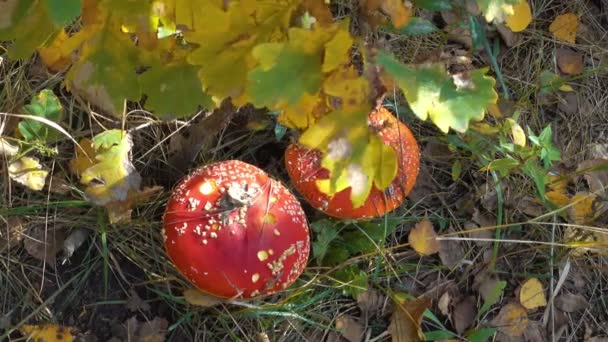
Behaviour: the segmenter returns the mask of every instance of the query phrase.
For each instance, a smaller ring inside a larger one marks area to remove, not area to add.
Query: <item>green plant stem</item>
[[[491,171],[491,174],[494,181],[496,187],[497,197],[497,226],[502,225],[503,217],[503,203],[504,205],[503,193],[500,181],[495,171]],[[501,237],[502,228],[496,228],[495,233],[495,240],[493,247],[493,251],[491,260],[490,264],[490,268],[491,272],[494,272],[496,265],[496,261],[498,257],[499,247],[499,241]]]

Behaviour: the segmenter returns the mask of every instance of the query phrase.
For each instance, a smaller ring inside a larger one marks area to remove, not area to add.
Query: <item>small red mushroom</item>
[[[271,294],[288,287],[299,277],[306,265],[309,254],[309,231],[305,214],[296,198],[280,183],[255,166],[236,160],[230,160],[211,164],[198,169],[179,183],[168,202],[163,220],[163,235],[167,254],[180,272],[200,290],[214,296],[224,298],[248,298]]]
[[[356,219],[377,217],[393,210],[401,204],[404,199],[414,186],[419,170],[419,148],[415,138],[409,128],[384,107],[380,107],[369,114],[368,119],[369,128],[378,134],[383,143],[389,145],[397,152],[398,164],[398,170],[397,175],[389,187],[382,191],[373,186],[368,197],[362,206],[354,208],[350,199],[351,187],[347,188],[330,198],[319,190],[316,184],[317,179],[329,179],[329,171],[321,166],[322,153],[317,150],[311,150],[299,144],[292,144],[286,149],[285,156],[286,168],[294,186],[313,207],[331,216],[344,219]]]

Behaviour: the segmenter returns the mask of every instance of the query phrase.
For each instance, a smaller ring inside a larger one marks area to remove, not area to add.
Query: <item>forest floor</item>
[[[608,158],[608,71],[599,67],[608,65],[608,3],[601,1],[532,0],[533,23],[522,33],[489,31],[488,40],[501,48],[495,58],[511,100],[502,102],[500,109],[507,116],[517,109],[519,126],[538,134],[551,124],[554,145],[562,154],[551,170],[568,181],[560,190],[569,208],[550,210],[538,202],[534,180],[517,173],[495,179],[489,171],[481,171],[472,152],[458,147],[434,126],[415,117],[400,96],[387,99],[387,105],[411,128],[421,147],[421,170],[415,188],[401,207],[382,218],[366,222],[338,222],[303,204],[313,229],[312,241],[328,255],[312,257],[302,276],[287,292],[245,303],[222,303],[207,308],[186,303],[181,293],[189,286],[166,258],[161,235],[163,208],[175,184],[193,168],[218,160],[238,159],[255,164],[291,188],[284,166],[283,152],[293,137],[277,138],[273,118],[248,107],[239,109],[220,133],[204,141],[203,151],[189,151],[193,138],[205,133],[204,112],[187,121],[158,122],[135,105],[127,123],[133,138],[132,159],[146,186],[160,186],[164,189],[136,207],[129,223],[109,224],[103,210],[86,202],[78,180],[69,172],[69,161],[74,156],[74,145],[66,139],[52,156],[39,156],[51,171],[43,191],[30,191],[12,181],[2,160],[0,227],[0,339],[20,341],[23,324],[50,323],[74,328],[73,333],[81,341],[192,341],[197,340],[262,341],[391,341],[391,321],[395,319],[394,292],[432,300],[419,325],[428,340],[484,340],[485,333],[496,341],[608,341],[608,273],[607,192],[602,188],[608,180],[608,170],[590,172],[579,168]],[[70,114],[70,134],[78,140],[109,128],[120,128],[121,121],[98,114],[62,86],[63,74],[50,74],[37,57],[23,62],[0,61],[1,112],[15,113],[43,88],[52,89]],[[465,31],[438,32],[412,37],[388,32],[366,33],[353,19],[352,26],[374,44],[390,50],[405,63],[434,55],[469,56],[474,66],[491,65],[486,49],[473,50]],[[563,75],[557,60],[569,52],[581,57],[584,72],[567,80],[573,91],[540,92],[539,81],[544,70]],[[422,257],[409,246],[408,233],[424,219],[429,219],[440,238],[440,253]],[[348,250],[345,260],[330,266],[322,260],[343,249],[363,227],[383,237],[372,249]],[[580,18],[575,44],[555,40],[547,28],[557,15],[571,12]],[[535,308],[522,302],[531,300],[523,289],[536,283],[538,279],[546,303]],[[417,15],[429,19],[442,29],[452,17],[420,11]],[[0,134],[10,136],[16,122],[0,116]],[[81,241],[68,258],[62,247],[67,237]],[[351,14],[353,9],[346,1],[334,9],[338,17]],[[582,208],[570,198],[591,199],[589,208]],[[578,220],[584,210],[592,210],[593,219]],[[339,230],[339,235],[328,237],[321,228]],[[582,237],[589,243],[588,249],[574,246]],[[196,157],[194,164],[184,161],[192,152]]]

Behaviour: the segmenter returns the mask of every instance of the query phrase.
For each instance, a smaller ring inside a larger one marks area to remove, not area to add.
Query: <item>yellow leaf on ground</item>
[[[20,329],[21,332],[28,337],[28,340],[36,341],[49,342],[70,342],[74,340],[73,332],[72,328],[51,324],[44,324],[42,325],[23,325]]]
[[[586,224],[591,222],[594,218],[594,210],[593,205],[596,197],[594,195],[584,192],[579,192],[573,196],[570,200],[571,205],[568,209],[568,214],[570,218],[574,223],[579,224]]]
[[[547,301],[545,295],[543,286],[541,282],[536,278],[530,278],[524,282],[521,287],[519,295],[521,305],[529,310],[534,309],[538,307],[543,307],[547,305]]]
[[[497,329],[508,336],[519,337],[523,335],[529,322],[526,310],[521,304],[511,303],[504,306],[492,322]]]
[[[530,23],[532,19],[532,15],[530,6],[527,0],[522,0],[517,4],[513,6],[513,14],[506,16],[505,20],[505,24],[514,32],[518,32],[522,31],[527,28]]]
[[[48,170],[44,170],[37,159],[29,157],[21,157],[21,158],[11,163],[8,168],[10,178],[15,181],[27,187],[32,190],[39,191],[44,187],[46,178],[48,174]]]
[[[41,59],[48,69],[55,72],[59,71],[65,68],[71,64],[71,60],[69,54],[65,54],[62,47],[68,39],[67,33],[62,29],[51,43],[44,47],[40,47],[37,49]]]
[[[574,44],[576,36],[578,24],[578,19],[576,15],[572,13],[567,13],[557,16],[555,19],[549,26],[549,31],[553,34],[555,38],[564,41]]]
[[[439,241],[435,240],[437,236],[435,232],[432,224],[430,220],[425,219],[420,222],[416,224],[414,228],[410,232],[408,237],[408,241],[412,247],[415,251],[422,255],[430,255],[438,252],[440,247]]]
[[[558,191],[547,191],[545,195],[547,199],[548,200],[557,207],[563,207],[567,205],[570,201],[569,197],[565,194]]]
[[[226,302],[221,298],[215,297],[205,293],[197,289],[187,289],[183,292],[184,298],[187,302],[193,305],[204,307],[210,307]]]

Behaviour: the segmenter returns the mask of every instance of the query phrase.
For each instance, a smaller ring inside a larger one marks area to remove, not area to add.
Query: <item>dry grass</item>
[[[66,180],[71,191],[64,195],[48,192],[31,192],[13,184],[3,167],[0,219],[19,216],[27,222],[26,236],[37,229],[51,234],[58,230],[88,229],[91,233],[85,244],[65,263],[53,268],[33,258],[21,247],[2,250],[0,256],[0,331],[17,329],[21,324],[47,321],[79,327],[81,334],[96,334],[101,341],[110,338],[118,325],[136,314],[140,321],[161,317],[169,322],[168,340],[224,340],[263,341],[264,334],[272,341],[318,341],[335,336],[335,321],[344,314],[359,318],[373,340],[391,340],[385,333],[391,314],[390,301],[381,295],[380,304],[369,313],[341,291],[350,285],[336,286],[331,271],[353,264],[369,275],[369,286],[382,295],[392,291],[429,296],[436,300],[452,285],[462,293],[475,294],[475,276],[482,272],[492,247],[475,243],[466,232],[465,223],[471,220],[475,208],[490,207],[485,212],[495,220],[496,200],[487,199],[486,184],[495,184],[490,175],[479,172],[465,153],[446,151],[446,140],[432,125],[416,120],[400,97],[395,97],[399,114],[412,128],[423,148],[423,171],[417,189],[407,204],[390,215],[402,222],[383,247],[370,255],[354,257],[334,268],[317,266],[313,261],[295,286],[285,293],[243,305],[221,305],[211,308],[195,308],[184,303],[181,291],[189,286],[169,263],[163,249],[160,231],[164,205],[172,187],[188,170],[170,170],[171,137],[190,127],[194,121],[159,122],[147,113],[134,107],[123,122],[133,133],[134,143],[133,158],[135,167],[142,173],[145,185],[163,185],[165,191],[136,209],[130,223],[109,225],[100,209],[75,200],[83,198],[78,181],[68,173],[67,163],[73,154],[73,146],[67,138],[59,144],[57,155],[41,159],[53,168],[53,174]],[[590,145],[608,143],[608,72],[598,72],[608,56],[607,18],[598,16],[587,1],[541,1],[531,1],[535,20],[516,47],[503,49],[497,60],[512,98],[522,110],[521,123],[537,132],[551,122],[565,165],[576,165],[583,160]],[[535,219],[523,215],[517,204],[524,196],[534,194],[533,182],[520,176],[504,178],[504,235],[495,260],[495,274],[508,282],[504,297],[513,297],[518,284],[532,276],[540,277],[547,286],[549,297],[556,289],[583,295],[589,304],[585,309],[558,317],[539,310],[529,315],[531,321],[545,322],[549,336],[561,336],[560,341],[581,340],[587,331],[604,336],[608,335],[608,266],[606,256],[569,256],[566,248],[560,246],[566,226],[556,214]],[[48,75],[37,61],[15,63],[4,60],[0,69],[0,101],[3,111],[16,112],[26,101],[43,88],[54,88],[68,113],[70,132],[77,139],[107,128],[122,127],[122,120],[96,114],[60,87],[61,75]],[[554,50],[565,44],[555,41],[547,31],[548,24],[557,13],[576,12],[594,38],[582,38],[573,48],[586,54],[586,69],[598,71],[572,81],[577,93],[580,111],[566,116],[554,103],[541,102],[535,94],[541,70],[556,70]],[[257,165],[289,184],[280,157],[288,141],[276,142],[271,128],[253,132],[244,127],[243,119],[253,114],[245,109],[190,166],[203,165],[215,160],[240,159]],[[425,216],[431,218],[442,235],[465,237],[453,246],[463,252],[455,268],[446,267],[439,258],[420,258],[407,246],[407,234],[412,224]],[[353,28],[362,32],[367,40],[389,49],[406,62],[437,50],[449,52],[463,48],[440,33],[414,38],[368,33],[354,18]],[[450,168],[454,160],[462,160],[464,167],[461,179],[453,182]],[[338,17],[352,14],[352,2],[339,2],[334,6]],[[150,307],[126,310],[134,292]],[[488,64],[482,51],[473,57],[475,64]],[[12,123],[3,115],[0,125],[6,133]],[[499,309],[493,309],[479,319],[483,322],[490,320]],[[558,320],[568,321],[565,331],[557,331]],[[307,208],[311,222],[323,217]],[[435,324],[425,319],[425,330],[439,329]],[[444,325],[450,327],[450,322],[433,309]]]

